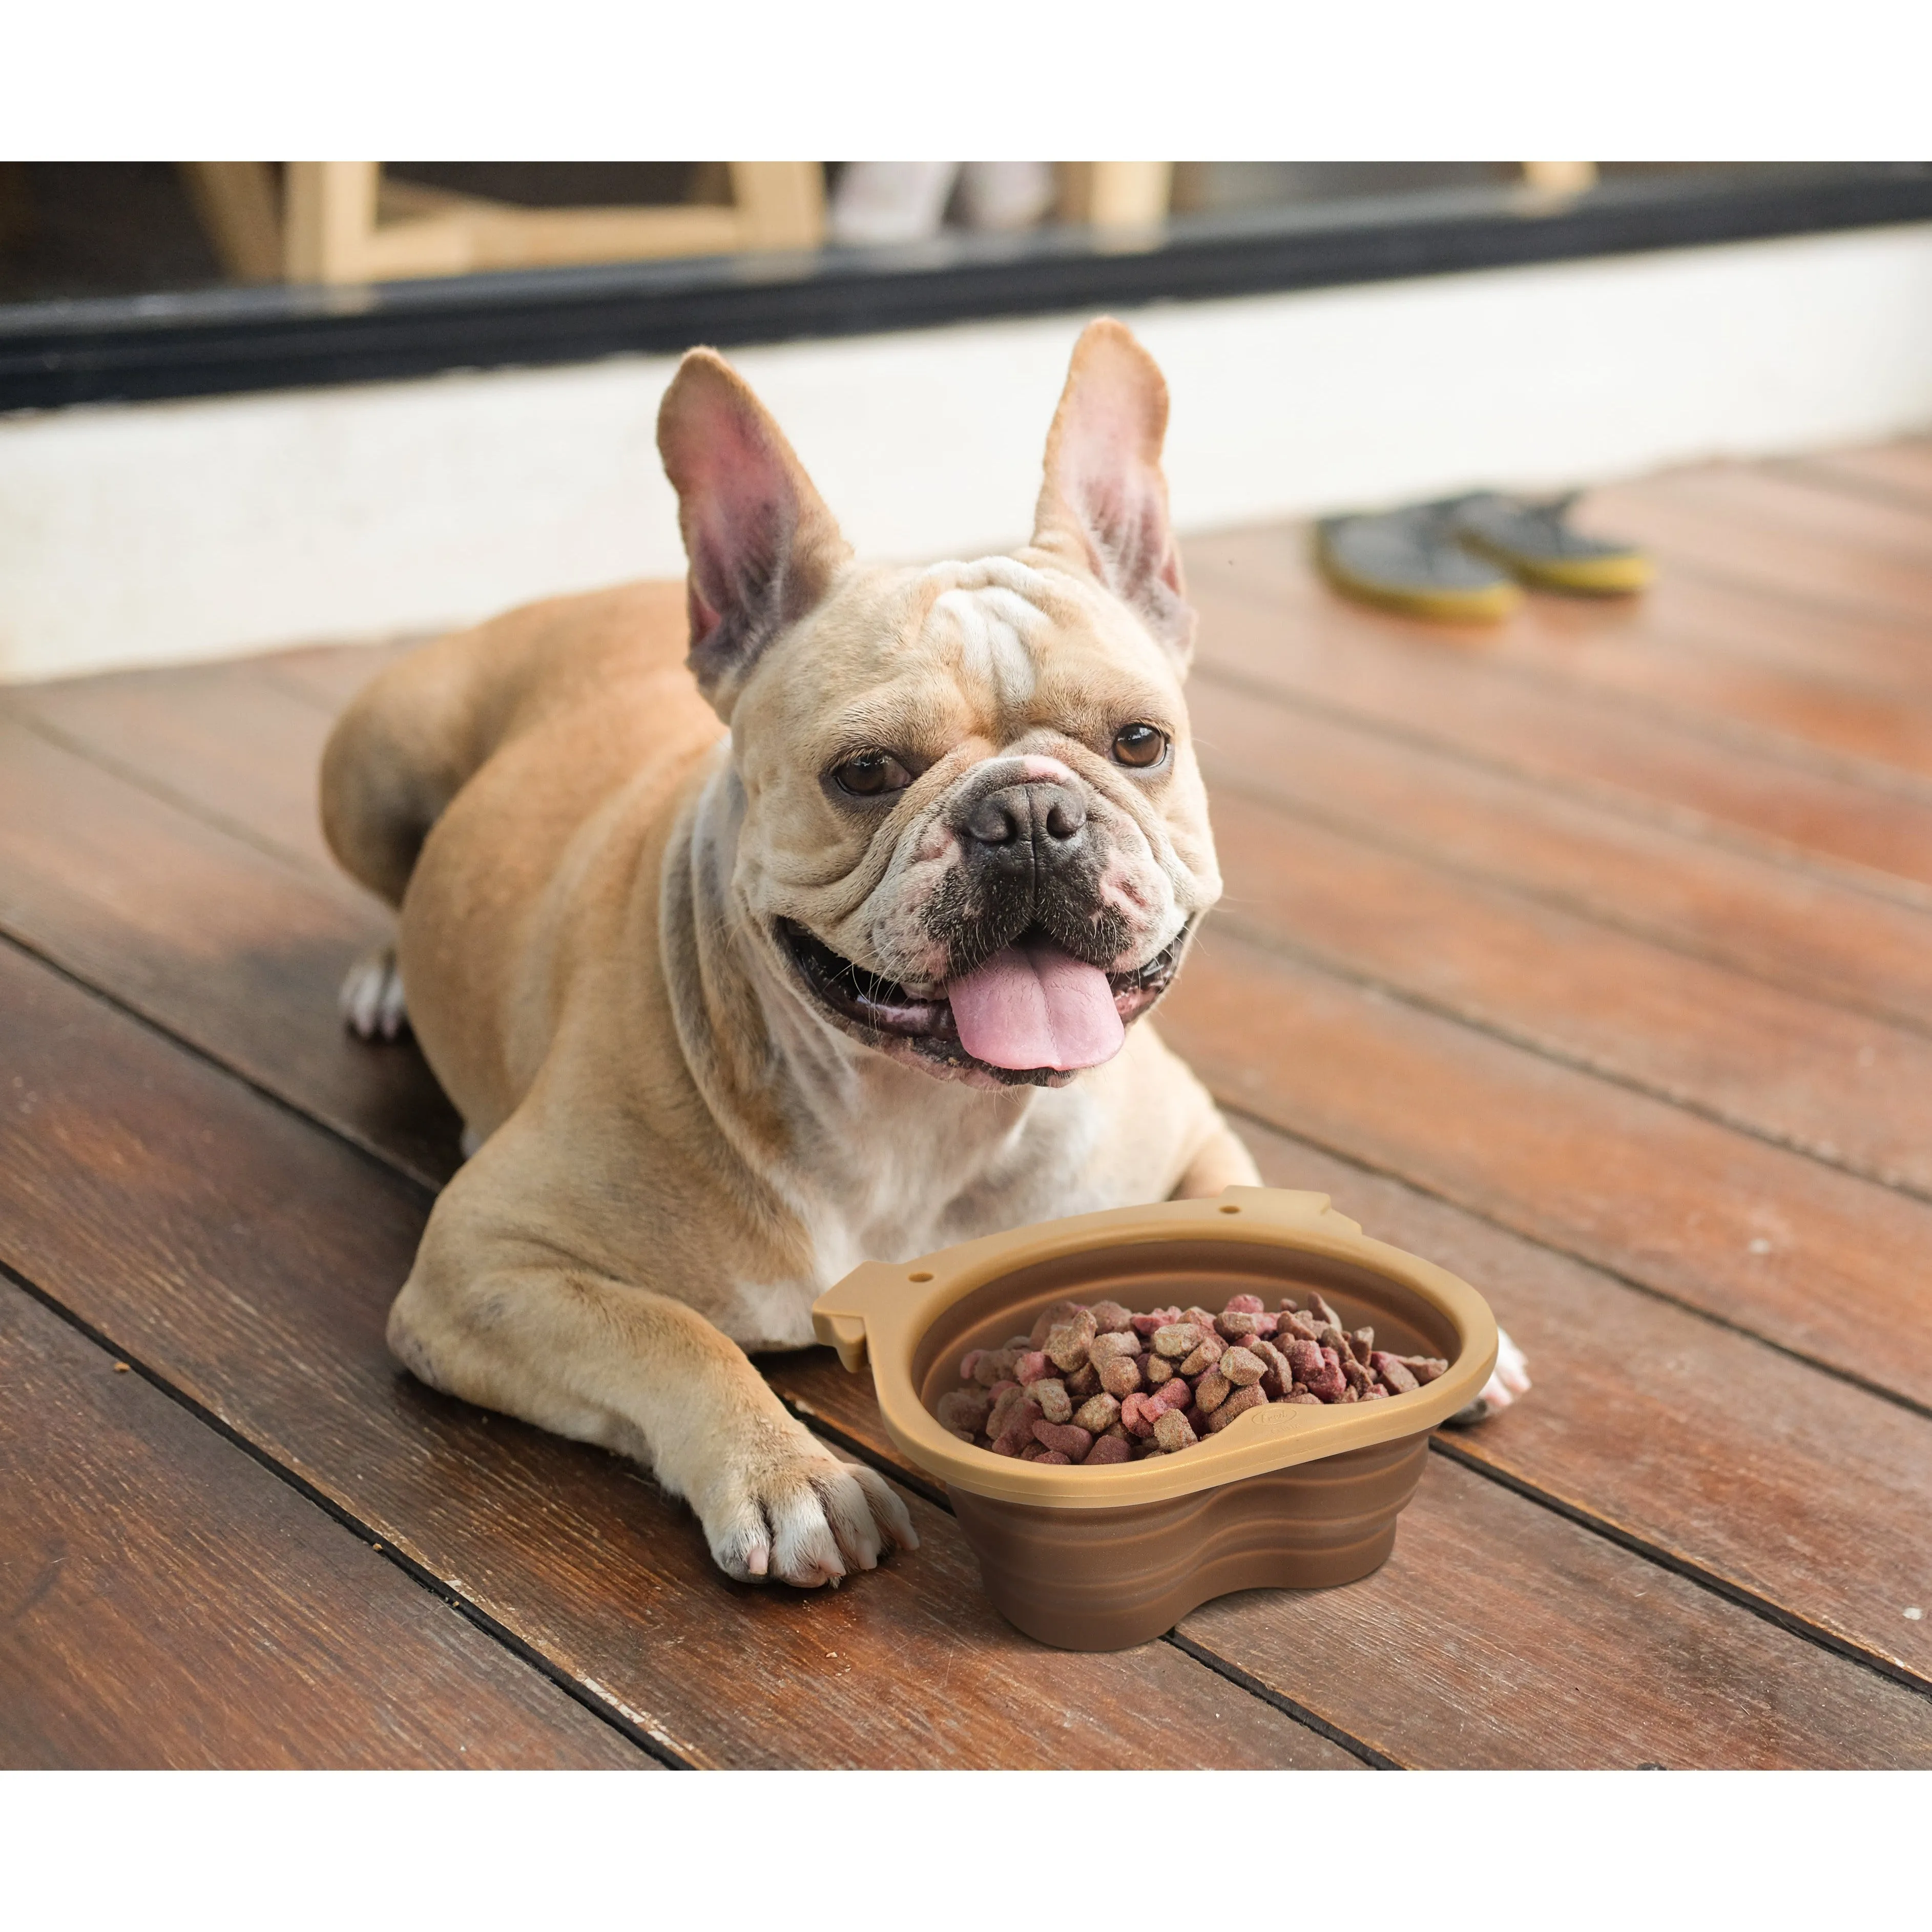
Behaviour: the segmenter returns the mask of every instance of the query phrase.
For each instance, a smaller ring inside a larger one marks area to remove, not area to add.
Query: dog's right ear
[[[816,604],[852,552],[778,426],[742,379],[712,350],[698,349],[685,356],[662,401],[657,440],[666,472],[679,495],[680,526],[688,560],[689,664],[704,695],[725,719],[748,674],[772,638]]]

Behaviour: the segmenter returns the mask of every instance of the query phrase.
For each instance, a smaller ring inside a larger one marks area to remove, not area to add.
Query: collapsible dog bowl
[[[1366,1237],[1319,1193],[1233,1187],[1220,1197],[1077,1216],[964,1244],[904,1264],[866,1263],[818,1299],[813,1312],[817,1335],[855,1372],[869,1359],[882,1417],[901,1453],[945,1486],[996,1607],[1027,1635],[1069,1650],[1120,1649],[1156,1637],[1202,1602],[1244,1588],[1324,1588],[1368,1575],[1391,1552],[1396,1516],[1420,1479],[1430,1429],[1474,1400],[1495,1365],[1498,1334],[1488,1306],[1469,1286],[1431,1263]],[[1182,1453],[1094,1468],[1026,1462],[967,1444],[932,1413],[968,1349],[1001,1346],[1055,1301],[1113,1300],[1138,1312],[1169,1305],[1222,1307],[1234,1294],[1258,1294],[1268,1307],[1318,1288],[1350,1328],[1372,1324],[1378,1348],[1448,1358],[1447,1372],[1416,1390],[1364,1404],[1263,1404]]]

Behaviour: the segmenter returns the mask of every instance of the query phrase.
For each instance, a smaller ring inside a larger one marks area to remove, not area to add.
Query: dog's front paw
[[[398,1037],[407,1021],[404,993],[394,946],[384,946],[357,960],[345,976],[338,999],[344,1022],[360,1039],[393,1040]]]
[[[1498,1331],[1498,1357],[1491,1376],[1476,1399],[1448,1419],[1452,1426],[1467,1426],[1486,1420],[1511,1405],[1516,1399],[1528,1392],[1532,1386],[1525,1355],[1504,1331]]]
[[[807,1588],[837,1582],[852,1571],[872,1569],[890,1547],[916,1548],[919,1540],[904,1506],[890,1484],[874,1470],[836,1458],[806,1430],[788,1419],[782,1430],[762,1432],[727,1461],[692,1497],[715,1561],[728,1574],[742,1582],[776,1580]]]

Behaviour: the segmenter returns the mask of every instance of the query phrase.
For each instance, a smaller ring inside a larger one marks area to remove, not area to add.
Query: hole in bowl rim
[[[1000,1501],[1058,1508],[1120,1508],[1191,1494],[1256,1475],[1426,1431],[1474,1400],[1495,1366],[1498,1328],[1486,1301],[1469,1284],[1431,1262],[1366,1236],[1321,1192],[1240,1186],[1216,1198],[1118,1209],[1039,1223],[937,1252],[907,1264],[864,1263],[818,1298],[813,1308],[814,1331],[854,1372],[870,1363],[880,1411],[896,1445],[917,1468],[948,1486]],[[1460,1344],[1445,1374],[1417,1390],[1367,1404],[1264,1404],[1181,1454],[1091,1469],[1024,1462],[961,1442],[926,1408],[912,1379],[913,1358],[927,1332],[946,1308],[994,1280],[1031,1265],[1096,1250],[1173,1240],[1180,1237],[1270,1246],[1351,1264],[1389,1280],[1428,1303],[1454,1327]],[[930,1278],[915,1291],[908,1287],[922,1272]]]

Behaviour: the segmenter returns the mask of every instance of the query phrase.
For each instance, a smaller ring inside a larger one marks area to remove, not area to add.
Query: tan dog
[[[1044,1218],[1253,1182],[1255,1167],[1200,1084],[1145,1021],[1220,884],[1181,690],[1192,632],[1158,460],[1168,406],[1160,372],[1124,327],[1102,320],[1082,334],[1049,437],[1034,538],[1013,556],[907,569],[859,566],[778,430],[738,376],[709,351],[687,356],[663,402],[658,435],[691,561],[688,591],[649,584],[536,605],[424,648],[375,680],[336,727],[322,770],[323,824],[341,863],[400,908],[399,967],[377,962],[344,990],[363,1031],[398,1030],[402,1004],[476,1151],[439,1199],[388,1329],[400,1360],[436,1388],[637,1457],[698,1512],[717,1563],[733,1577],[824,1583],[914,1540],[903,1508],[876,1473],[838,1461],[781,1406],[742,1352],[808,1343],[813,1298],[849,1269]]]

